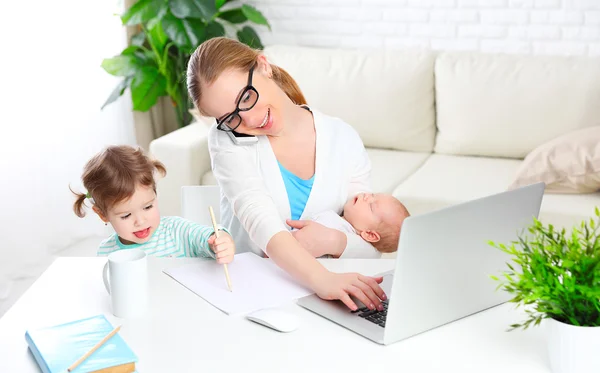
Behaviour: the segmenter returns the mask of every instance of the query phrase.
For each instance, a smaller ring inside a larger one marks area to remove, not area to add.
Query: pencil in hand
[[[219,232],[214,214],[212,207],[213,206],[209,206],[209,211],[214,230],[215,238],[218,238],[219,234],[218,232]],[[223,264],[229,291],[232,292],[232,287],[227,265],[228,264]]]

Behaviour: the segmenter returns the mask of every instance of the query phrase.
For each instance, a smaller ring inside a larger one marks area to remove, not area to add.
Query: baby
[[[361,193],[348,200],[344,206],[343,217],[332,211],[325,211],[314,216],[312,220],[330,228],[339,230],[346,233],[352,233],[360,235],[365,241],[369,242],[381,253],[389,253],[397,251],[400,232],[404,219],[410,215],[405,206],[393,196],[381,193]]]
[[[74,193],[77,197],[73,207],[75,214],[80,217],[86,216],[83,210],[85,201],[89,201],[93,210],[105,224],[110,223],[116,233],[101,242],[97,255],[107,255],[114,251],[133,248],[138,248],[153,256],[194,257],[206,257],[215,259],[220,264],[231,263],[235,253],[235,245],[231,236],[224,231],[215,239],[213,226],[205,226],[174,216],[161,216],[158,207],[154,175],[155,170],[164,175],[166,171],[163,164],[146,156],[141,149],[137,149],[130,146],[110,146],[89,160],[85,167],[82,179],[87,193]]]

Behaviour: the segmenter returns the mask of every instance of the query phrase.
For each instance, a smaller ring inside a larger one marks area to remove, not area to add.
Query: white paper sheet
[[[201,261],[162,271],[217,308],[230,315],[237,315],[249,313],[259,309],[278,306],[314,292],[298,284],[285,272],[269,259],[262,258],[252,253],[248,252],[235,255],[234,261],[228,265],[233,292],[229,292],[223,266],[213,261]]]

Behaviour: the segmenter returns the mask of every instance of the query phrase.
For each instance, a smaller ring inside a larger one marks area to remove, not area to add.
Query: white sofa
[[[270,61],[286,69],[298,82],[310,105],[327,114],[340,117],[356,128],[368,150],[372,163],[372,184],[375,191],[391,193],[405,203],[412,214],[418,214],[507,190],[525,156],[536,147],[558,136],[579,128],[600,125],[600,59],[581,57],[543,57],[416,51],[341,50],[271,45],[264,50]],[[206,118],[153,141],[150,146],[151,153],[166,165],[168,173],[158,184],[160,204],[163,214],[180,214],[180,190],[182,185],[214,184],[207,147],[206,131],[215,121]],[[568,228],[593,214],[593,206],[600,206],[600,193],[584,194],[548,194],[544,196],[540,218],[544,222]]]

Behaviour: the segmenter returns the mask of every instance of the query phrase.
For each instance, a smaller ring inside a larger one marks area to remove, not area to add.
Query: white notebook
[[[213,260],[204,260],[178,267],[162,270],[168,275],[178,282],[222,311],[230,315],[237,315],[249,313],[266,307],[275,307],[313,293],[311,290],[295,282],[286,272],[281,269],[270,259],[262,258],[253,253],[248,252],[235,255],[233,263],[227,264],[233,291],[228,290],[224,267]]]

